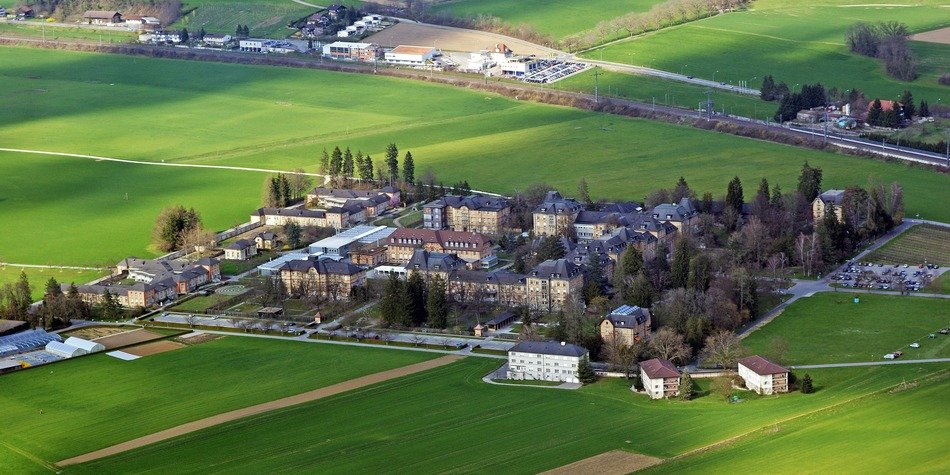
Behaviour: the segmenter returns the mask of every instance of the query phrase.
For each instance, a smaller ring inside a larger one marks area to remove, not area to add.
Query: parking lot
[[[842,271],[831,276],[832,284],[843,287],[910,292],[919,292],[950,267],[940,267],[934,264],[888,264],[868,262],[849,262]]]

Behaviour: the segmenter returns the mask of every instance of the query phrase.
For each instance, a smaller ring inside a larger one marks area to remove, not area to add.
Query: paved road
[[[900,360],[886,360],[871,362],[840,363],[809,365],[798,365],[788,366],[792,369],[808,369],[829,368],[854,367],[888,365],[910,364],[929,363],[943,363],[950,362],[950,358],[936,358],[932,359]]]

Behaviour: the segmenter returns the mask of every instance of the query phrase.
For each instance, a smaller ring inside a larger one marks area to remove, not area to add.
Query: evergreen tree
[[[580,202],[589,207],[593,204],[590,196],[588,184],[582,176],[578,183],[578,193],[577,198]]]
[[[695,198],[695,194],[690,188],[687,182],[683,176],[681,176],[678,181],[672,192],[671,201],[674,203],[678,203],[684,198],[692,200]]]
[[[902,95],[899,101],[903,112],[903,117],[907,120],[911,120],[916,113],[916,108],[914,104],[914,100],[912,94],[910,90],[904,90]]]
[[[802,168],[798,183],[798,190],[807,202],[812,202],[821,192],[823,173],[821,168],[815,167],[811,167],[806,160]]]
[[[436,275],[431,279],[428,290],[427,295],[426,311],[428,315],[428,323],[430,328],[446,328],[448,321],[448,316],[449,308],[446,293],[446,284],[444,279],[440,276]]]
[[[354,157],[354,176],[359,177],[357,178],[362,178],[362,174],[364,169],[364,157],[361,151],[362,150],[358,150]]]
[[[403,178],[405,182],[411,185],[414,185],[414,162],[413,157],[410,151],[407,151],[404,158],[403,163]]]
[[[578,380],[584,385],[591,384],[597,381],[597,377],[591,364],[588,357],[584,356],[580,361],[578,365]]]
[[[329,165],[329,174],[334,177],[339,176],[342,170],[343,160],[342,153],[339,147],[337,145],[332,151],[330,160]]]
[[[866,119],[866,123],[873,126],[877,126],[880,125],[881,117],[883,113],[883,109],[881,103],[879,99],[875,99],[870,108],[867,115]]]
[[[744,201],[742,184],[740,179],[738,176],[734,176],[734,178],[729,182],[725,199],[726,206],[731,208],[737,212],[741,212]]]
[[[790,89],[788,85],[784,82],[780,82],[773,90],[773,99],[780,100],[789,95]]]
[[[634,305],[646,308],[650,308],[652,305],[655,291],[653,285],[643,270],[636,275],[636,276],[626,289],[625,287],[624,302],[630,305]]]
[[[773,101],[775,98],[775,85],[773,77],[771,75],[767,75],[763,77],[763,81],[760,90],[760,96],[762,100],[769,101]]]
[[[44,294],[44,301],[49,300],[56,299],[64,296],[60,285],[54,277],[50,277],[50,278],[47,282]]]
[[[689,240],[682,236],[676,242],[673,254],[671,268],[671,273],[672,287],[677,288],[685,287],[688,283],[691,252]]]
[[[386,163],[388,168],[389,178],[392,183],[398,180],[398,149],[395,143],[391,143],[387,146],[386,155]]]
[[[237,25],[235,33],[235,36],[239,38],[243,36],[243,30],[241,24]]]
[[[927,101],[922,101],[921,100],[919,109],[918,114],[919,117],[930,117],[931,115]]]
[[[814,391],[812,378],[806,373],[802,379],[800,385],[801,392],[805,394],[809,394]]]
[[[546,260],[563,258],[566,252],[559,236],[545,236],[541,241],[538,247],[536,255],[538,261],[542,262]]]
[[[419,326],[427,320],[426,309],[427,302],[425,293],[426,289],[424,280],[419,272],[413,271],[409,277],[406,286],[406,314],[413,326]]]
[[[880,126],[890,128],[897,128],[900,124],[900,119],[898,111],[894,107],[888,110],[883,112],[880,117],[879,124]]]
[[[680,376],[679,385],[679,397],[684,400],[688,400],[692,399],[694,391],[694,384],[692,379],[688,371],[684,370]]]
[[[100,302],[102,318],[106,320],[118,320],[122,315],[122,311],[117,295],[113,294],[107,289],[103,291],[101,303]]]
[[[382,297],[379,304],[382,322],[386,326],[392,326],[396,325],[409,326],[410,321],[407,317],[406,310],[407,306],[405,296],[405,283],[394,274],[390,274]]]
[[[364,159],[363,164],[363,168],[361,172],[361,179],[369,181],[373,180],[373,175],[374,167],[373,162],[371,156],[367,155]]]
[[[701,253],[690,259],[689,266],[689,273],[686,288],[693,289],[704,293],[709,288],[712,277],[711,263],[708,257]]]
[[[588,259],[585,274],[583,293],[586,304],[590,305],[592,300],[603,295],[607,282],[604,273],[604,268],[600,254],[591,254]]]
[[[354,175],[354,158],[352,153],[349,147],[347,147],[343,155],[342,170],[343,175],[348,178],[352,178]]]
[[[187,43],[189,39],[189,34],[187,28],[183,29],[180,34],[181,43]]]
[[[295,249],[300,246],[302,235],[302,229],[297,223],[293,222],[288,222],[283,228],[286,240],[290,249]]]
[[[196,39],[199,41],[203,41],[204,37],[205,37],[206,33],[203,27],[201,28],[200,28],[197,34]]]
[[[643,257],[641,252],[633,246],[629,244],[624,250],[619,257],[619,261],[616,266],[614,278],[614,285],[620,289],[622,293],[625,292],[625,288],[627,284],[627,279],[637,275],[643,268]]]
[[[328,153],[324,147],[321,158],[320,163],[320,174],[329,174],[330,166],[329,167],[330,158]]]
[[[286,176],[282,174],[278,174],[279,188],[279,198],[280,206],[283,207],[290,205],[291,199],[292,193],[291,193],[289,181]]]
[[[790,93],[784,95],[781,99],[778,110],[775,114],[774,119],[777,122],[785,122],[796,118],[798,112],[806,108],[805,105],[805,101],[802,95],[798,93]]]

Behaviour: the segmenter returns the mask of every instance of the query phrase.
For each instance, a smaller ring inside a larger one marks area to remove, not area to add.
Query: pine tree
[[[809,394],[814,391],[812,378],[806,373],[802,379],[800,385],[801,392],[805,394]]]
[[[914,104],[913,96],[910,90],[904,90],[902,95],[899,101],[901,105],[904,119],[909,120],[914,116],[916,112],[916,108]]]
[[[405,283],[394,274],[390,274],[382,297],[379,304],[382,322],[386,326],[390,326],[399,325],[408,326],[409,320],[406,315],[405,292]]]
[[[354,174],[354,158],[352,153],[349,147],[347,147],[343,155],[342,170],[343,175],[348,178],[352,178]]]
[[[763,81],[760,90],[760,96],[762,100],[769,101],[773,101],[775,98],[775,85],[773,77],[771,75],[767,75],[763,77]]]
[[[689,281],[690,256],[691,252],[689,240],[682,236],[676,242],[673,254],[671,268],[671,273],[672,287],[677,288],[686,287]]]
[[[395,143],[391,143],[387,146],[386,155],[386,162],[388,169],[390,182],[394,182],[398,180],[398,149]]]
[[[449,308],[446,293],[446,285],[444,279],[440,276],[436,275],[431,279],[428,290],[426,309],[428,316],[428,325],[432,328],[446,328],[448,321],[448,316]]]
[[[331,154],[329,169],[329,174],[334,177],[339,176],[342,170],[343,161],[341,149],[337,146],[333,150]]]
[[[412,271],[409,277],[406,286],[406,314],[409,318],[412,326],[419,326],[427,320],[426,309],[427,302],[425,294],[426,288],[420,272]]]
[[[108,289],[103,291],[101,304],[102,318],[106,320],[118,320],[121,316],[122,312],[117,295],[110,293]]]
[[[691,258],[689,264],[689,273],[687,283],[687,288],[696,290],[704,293],[709,287],[712,279],[711,274],[712,273],[710,260],[704,253]]]
[[[684,400],[688,400],[692,399],[694,391],[694,384],[692,379],[688,371],[684,370],[680,376],[679,385],[679,397]]]
[[[586,304],[590,305],[592,300],[602,295],[607,283],[604,274],[604,269],[600,254],[591,254],[588,259],[587,267],[584,280],[583,293]]]
[[[725,204],[737,212],[741,212],[744,201],[742,184],[740,179],[738,176],[734,176],[734,178],[729,182],[725,199]]]
[[[362,178],[364,167],[364,157],[361,151],[359,149],[354,157],[354,175],[359,178]]]
[[[578,185],[578,192],[577,199],[582,203],[588,206],[592,205],[592,201],[590,196],[588,184],[584,178],[580,178]]]
[[[187,43],[189,39],[189,34],[187,28],[181,30],[180,37],[181,43]]]
[[[802,168],[798,183],[798,190],[807,202],[812,202],[821,192],[823,173],[821,168],[815,167],[811,167],[806,160]]]
[[[931,115],[929,110],[929,106],[927,102],[928,101],[921,101],[920,103],[920,107],[918,112],[918,116],[921,117],[930,117]]]
[[[329,167],[330,159],[329,154],[324,147],[321,158],[320,163],[320,174],[328,174],[330,169]]]
[[[584,356],[579,363],[577,372],[579,381],[584,385],[591,384],[597,381],[597,377],[591,364],[588,357]]]
[[[626,289],[625,287],[624,302],[630,305],[634,305],[646,308],[650,308],[652,306],[655,290],[653,285],[643,271],[640,271]]]
[[[363,168],[361,169],[360,178],[364,180],[369,181],[373,180],[373,175],[374,169],[373,162],[371,156],[367,155],[363,161]]]
[[[291,193],[289,181],[286,176],[282,174],[278,174],[279,188],[279,198],[280,206],[284,207],[289,205],[291,200]]]
[[[681,176],[673,190],[671,199],[673,203],[679,203],[684,197],[691,200],[695,199],[695,194],[690,188],[687,182],[683,176]]]
[[[883,113],[883,109],[881,103],[879,99],[875,99],[870,108],[867,115],[866,119],[866,123],[873,126],[877,126],[880,125],[881,117]]]
[[[410,151],[407,151],[404,158],[403,165],[403,178],[405,182],[411,185],[414,185],[414,164],[413,157]]]

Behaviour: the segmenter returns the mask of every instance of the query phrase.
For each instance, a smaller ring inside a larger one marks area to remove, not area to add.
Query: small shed
[[[512,323],[516,320],[516,316],[513,312],[505,311],[500,313],[486,323],[487,330],[494,332]]]
[[[258,314],[259,318],[276,318],[282,316],[283,310],[281,307],[265,307],[258,310]]]
[[[93,353],[106,350],[103,344],[75,337],[68,337],[64,342],[64,344],[79,348],[89,353]]]

